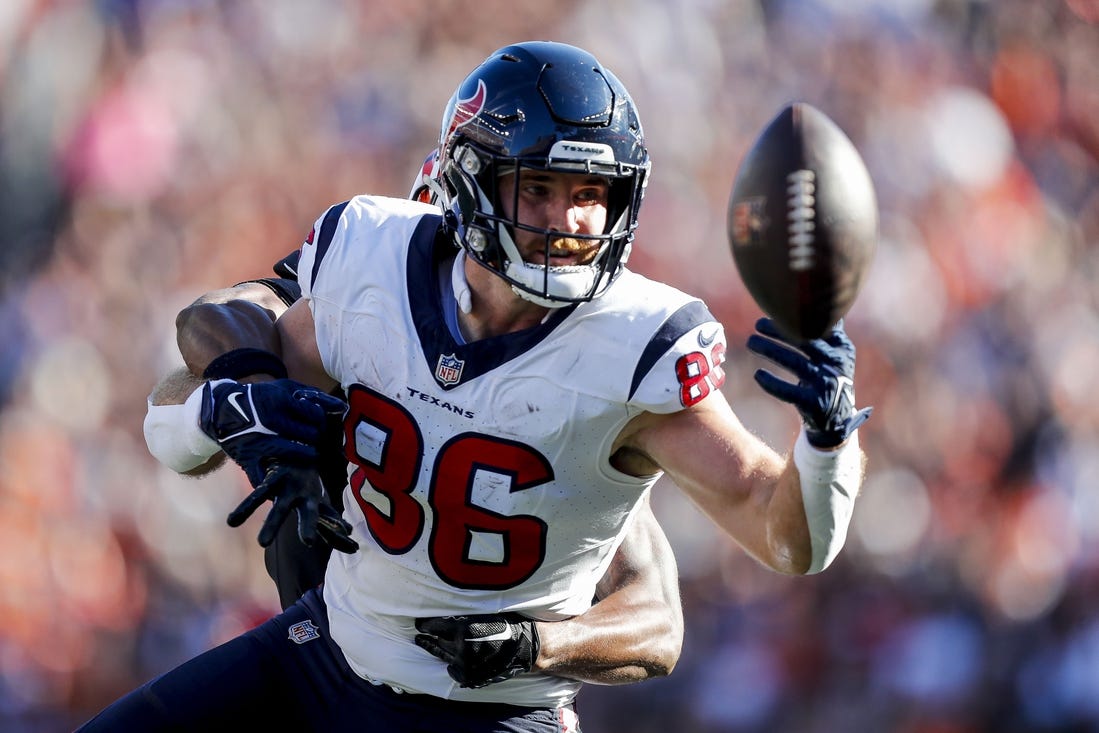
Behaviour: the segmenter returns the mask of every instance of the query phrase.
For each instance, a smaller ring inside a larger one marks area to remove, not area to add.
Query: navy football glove
[[[353,553],[358,545],[349,537],[350,527],[329,504],[317,473],[318,446],[339,439],[340,426],[346,405],[343,401],[318,389],[287,379],[245,385],[232,380],[216,380],[204,384],[200,425],[245,472],[254,490],[228,517],[230,526],[240,526],[265,500],[272,499],[273,506],[259,534],[259,543],[264,546],[271,544],[280,526],[292,510],[297,511],[299,536],[307,546],[314,542],[318,533],[336,549]]]
[[[856,411],[854,397],[855,347],[846,334],[840,320],[824,338],[801,341],[788,339],[767,317],[756,322],[757,333],[748,338],[747,349],[792,372],[798,379],[796,384],[781,379],[765,369],[756,370],[755,380],[765,391],[780,400],[793,404],[799,412],[806,427],[806,435],[810,444],[818,448],[833,448],[844,442],[871,415],[872,407]]]
[[[419,646],[448,664],[448,674],[464,688],[479,688],[508,679],[531,670],[539,652],[539,641],[535,625],[532,620],[515,613],[427,618],[417,618],[415,643]]]

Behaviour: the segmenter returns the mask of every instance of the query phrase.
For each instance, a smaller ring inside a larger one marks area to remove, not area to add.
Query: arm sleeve
[[[176,472],[183,473],[194,469],[207,461],[220,450],[219,444],[203,432],[199,426],[199,418],[203,396],[203,387],[199,386],[183,404],[154,405],[151,399],[147,402],[147,414],[143,424],[143,430],[149,452],[161,463]]]

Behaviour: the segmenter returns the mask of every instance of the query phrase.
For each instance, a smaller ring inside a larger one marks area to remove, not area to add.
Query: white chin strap
[[[471,291],[465,273],[465,267],[466,253],[464,249],[459,249],[451,270],[452,288],[459,307],[462,312],[468,315],[472,310],[472,306]]]
[[[542,265],[513,261],[508,264],[506,271],[507,276],[532,289],[541,291],[545,285],[547,294],[556,300],[541,296],[513,285],[512,289],[519,297],[547,308],[560,308],[588,295],[592,290],[596,276],[596,268],[586,265],[554,267],[544,268]]]

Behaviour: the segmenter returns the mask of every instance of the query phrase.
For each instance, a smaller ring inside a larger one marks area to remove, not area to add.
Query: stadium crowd
[[[1099,3],[1094,0],[614,0],[604,3],[491,0],[403,3],[362,0],[19,0],[0,8],[0,588],[0,729],[14,733],[68,729],[138,683],[266,618],[279,607],[255,540],[259,519],[233,531],[223,521],[248,488],[242,473],[229,468],[199,482],[173,475],[149,457],[141,433],[146,396],[159,375],[178,362],[172,325],[177,310],[203,291],[267,273],[271,264],[296,247],[325,206],[360,192],[403,194],[438,134],[439,114],[461,74],[502,43],[536,37],[588,47],[628,85],[640,109],[655,166],[630,267],[703,297],[730,333],[727,394],[746,424],[779,446],[797,429],[795,411],[765,396],[751,380],[757,361],[742,348],[758,312],[740,283],[726,243],[725,209],[736,166],[757,132],[788,100],[806,100],[829,114],[854,139],[876,181],[882,236],[872,273],[846,324],[859,349],[858,400],[877,409],[860,435],[871,464],[846,551],[823,575],[792,579],[762,570],[673,492],[657,489],[654,504],[677,553],[687,621],[685,651],[671,677],[632,686],[585,688],[578,704],[587,731],[889,731],[898,733],[1099,730],[1099,146]]]

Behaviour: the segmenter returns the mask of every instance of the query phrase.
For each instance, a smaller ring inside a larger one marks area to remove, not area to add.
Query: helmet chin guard
[[[595,280],[597,269],[589,265],[553,267],[519,261],[508,263],[505,275],[512,284],[513,291],[522,298],[548,308],[556,308],[588,299],[587,294],[595,291]],[[526,287],[517,284],[522,282]]]
[[[521,298],[551,308],[587,301],[602,294],[622,271],[630,251],[650,167],[637,110],[624,86],[590,54],[572,46],[547,41],[512,45],[496,51],[458,86],[443,117],[438,162],[439,202],[454,230],[456,242],[475,260],[508,282]],[[533,227],[503,215],[502,195],[518,198],[518,189],[502,192],[499,186],[502,175],[514,172],[517,183],[521,169],[600,176],[608,182],[607,227],[602,233],[568,236],[599,243],[598,251],[591,261],[581,265],[555,266],[550,264],[551,242],[562,233]],[[533,232],[545,238],[545,264],[523,261],[514,239],[517,231]]]

